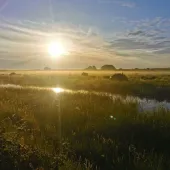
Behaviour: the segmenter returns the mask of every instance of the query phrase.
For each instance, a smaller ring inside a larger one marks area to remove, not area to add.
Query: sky
[[[112,64],[117,68],[139,68],[170,67],[170,1],[168,0],[0,0],[0,69],[41,69],[46,66],[57,69],[84,68],[93,65],[100,67],[105,64]],[[68,53],[68,54],[55,59],[50,57],[48,53],[48,44],[52,42],[61,42]]]

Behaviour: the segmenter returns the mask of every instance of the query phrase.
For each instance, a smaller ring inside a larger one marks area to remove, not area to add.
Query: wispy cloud
[[[19,21],[15,22],[3,19],[2,18],[0,26],[0,53],[2,57],[8,60],[14,61],[16,59],[17,63],[23,64],[24,63],[28,63],[34,60],[44,60],[48,56],[47,51],[48,43],[51,41],[62,41],[69,52],[69,58],[66,62],[70,60],[77,62],[78,61],[85,63],[89,61],[92,62],[101,62],[104,60],[110,59],[110,53],[105,48],[106,41],[104,40],[102,36],[97,33],[94,29],[90,27],[87,29],[75,25],[63,23],[56,23],[51,25],[43,23],[37,23],[30,21]],[[19,58],[20,62],[17,62]]]
[[[131,1],[121,0],[99,0],[99,3],[114,3],[123,7],[133,8],[137,6],[136,5],[135,3]]]
[[[124,1],[120,2],[121,5],[125,7],[133,8],[137,5],[135,3],[131,2],[122,2]]]
[[[142,20],[136,21],[128,21],[128,20],[124,18],[119,20],[119,22],[128,23],[133,25],[130,30],[120,33],[119,36],[113,37],[113,39],[111,42],[111,47],[116,49],[123,50],[127,50],[136,52],[137,51],[143,51],[144,55],[146,53],[153,53],[158,54],[159,51],[162,51],[159,53],[164,54],[162,53],[167,54],[169,53],[168,47],[169,49],[170,43],[170,35],[169,31],[170,27],[170,20],[165,18],[155,17],[157,18],[151,19]]]
[[[65,66],[74,65],[74,63],[85,65],[89,63],[101,65],[104,63],[113,63],[119,66],[132,66],[132,62],[137,67],[148,64],[152,66],[157,66],[160,62],[160,58],[165,59],[162,63],[165,65],[170,61],[167,56],[170,54],[170,36],[169,32],[170,26],[170,19],[156,18],[151,20],[129,21],[125,18],[122,18],[125,24],[133,24],[133,27],[120,32],[115,32],[109,38],[109,39],[102,34],[91,27],[87,27],[59,22],[51,24],[47,23],[40,23],[26,20],[24,21],[16,21],[1,19],[0,24],[0,52],[1,56],[0,60],[7,60],[13,62],[15,66],[28,64],[37,61],[48,62],[49,60],[47,52],[47,46],[50,41],[63,41],[70,55],[57,62],[56,64],[65,65]],[[115,20],[115,22],[121,22],[121,20]]]

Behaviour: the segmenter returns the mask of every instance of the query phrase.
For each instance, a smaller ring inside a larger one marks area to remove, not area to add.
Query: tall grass
[[[75,170],[93,169],[110,170],[114,169],[119,170],[141,170],[145,169],[152,170],[165,170],[170,169],[170,132],[170,112],[162,109],[153,112],[145,113],[140,113],[136,102],[124,102],[120,99],[114,100],[107,96],[100,96],[93,94],[68,94],[70,93],[56,94],[49,90],[13,89],[0,89],[0,114],[1,128],[0,149],[1,153],[0,158],[0,169],[77,169]],[[61,114],[61,127],[58,126],[59,122],[58,114]],[[61,129],[61,139],[58,135]]]

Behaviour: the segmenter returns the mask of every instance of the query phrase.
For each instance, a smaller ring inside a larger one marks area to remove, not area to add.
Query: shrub
[[[118,73],[113,75],[109,78],[112,80],[121,81],[128,81],[128,77],[127,76],[123,74]]]
[[[45,67],[44,70],[51,70],[51,68],[47,67]]]
[[[82,76],[88,76],[88,73],[84,72],[83,71]]]

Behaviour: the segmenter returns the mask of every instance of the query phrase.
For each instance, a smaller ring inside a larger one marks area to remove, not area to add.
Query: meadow
[[[144,170],[165,170],[170,169],[170,132],[170,111],[161,108],[148,112],[140,112],[138,108],[138,101],[127,101],[125,102],[120,99],[112,100],[111,96],[97,95],[91,92],[87,94],[81,93],[56,93],[52,90],[48,89],[6,88],[0,88],[0,169],[21,169],[28,170],[32,169],[39,170],[59,169],[64,170]],[[136,72],[126,73],[129,79],[128,83],[109,80],[103,76],[115,73],[111,72],[89,72],[89,76],[85,77],[81,77],[81,72],[72,73],[68,72],[62,74],[58,72],[31,72],[27,71],[23,72],[15,71],[17,75],[9,76],[9,72],[5,72],[0,75],[1,84],[9,83],[14,84],[19,84],[25,86],[58,87],[62,87],[72,89],[83,89],[91,91],[103,91],[122,94],[123,95],[131,94],[147,97],[156,97],[155,92],[159,92],[156,95],[162,99],[168,99],[169,81],[169,73],[159,72],[148,73],[142,72]],[[165,91],[162,96],[158,88]]]

